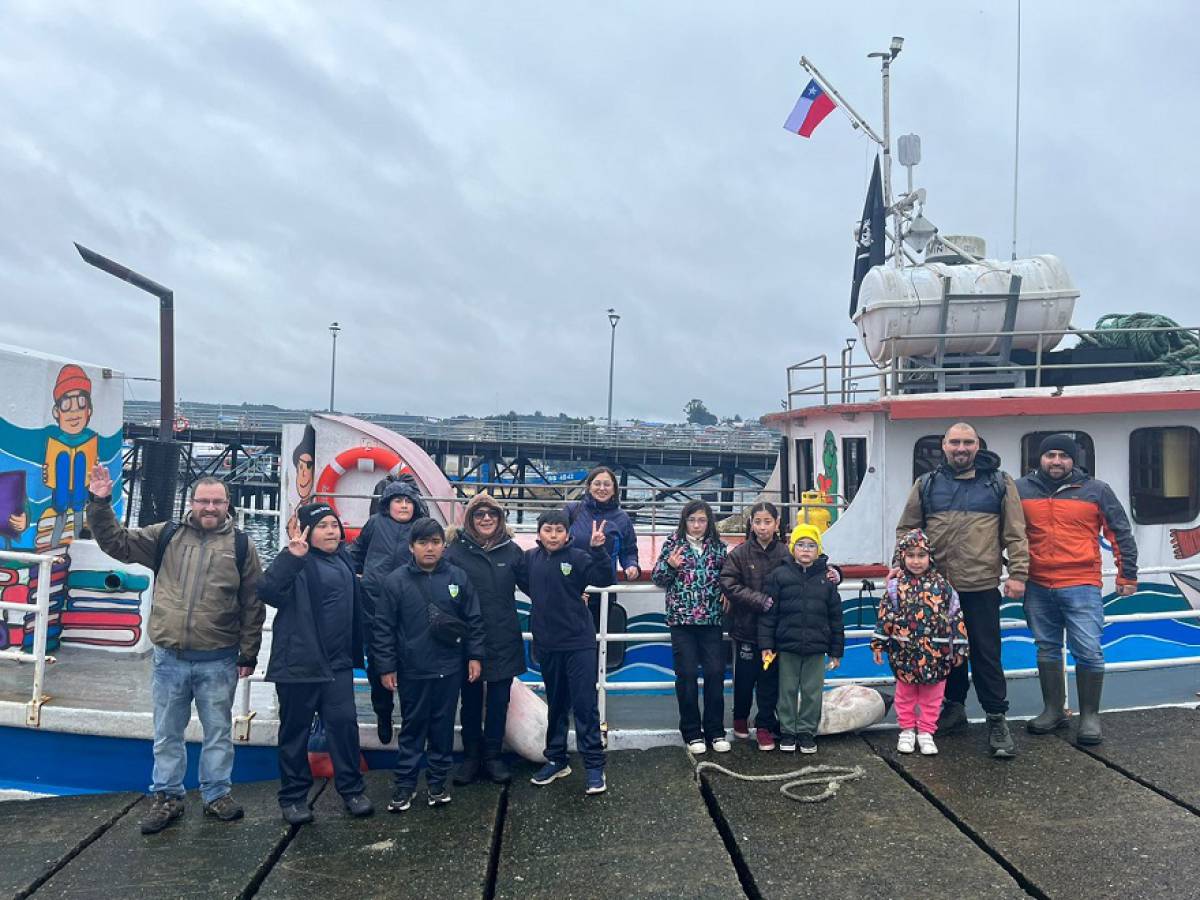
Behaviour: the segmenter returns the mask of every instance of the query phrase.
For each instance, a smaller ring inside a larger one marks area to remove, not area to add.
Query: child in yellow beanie
[[[816,753],[815,735],[820,721],[826,654],[830,658],[829,669],[837,669],[844,650],[843,616],[837,587],[827,578],[828,560],[822,552],[820,530],[812,524],[801,523],[794,528],[788,541],[792,559],[775,569],[767,578],[766,593],[775,601],[759,617],[759,644],[765,662],[778,652],[779,696],[777,710],[781,733],[780,750]]]

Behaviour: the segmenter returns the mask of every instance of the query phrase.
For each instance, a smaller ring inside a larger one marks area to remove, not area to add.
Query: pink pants
[[[932,684],[918,685],[897,681],[895,687],[894,705],[899,726],[903,730],[915,729],[922,733],[933,734],[936,730],[946,685],[945,681]],[[919,714],[916,707],[920,708]]]

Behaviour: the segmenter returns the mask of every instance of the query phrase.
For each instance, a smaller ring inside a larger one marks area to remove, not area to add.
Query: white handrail
[[[33,648],[31,654],[19,649],[0,651],[0,658],[23,662],[34,662],[34,671],[31,700],[27,706],[26,725],[33,727],[39,727],[41,706],[47,698],[43,694],[47,658],[46,653],[52,571],[52,566],[57,557],[53,555],[0,550],[0,560],[38,565],[38,579],[35,608]],[[21,612],[28,612],[29,604],[0,601],[0,610],[12,609]]]

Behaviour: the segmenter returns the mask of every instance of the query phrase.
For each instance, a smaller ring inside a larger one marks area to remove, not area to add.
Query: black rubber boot
[[[988,730],[989,753],[992,758],[1006,759],[1016,757],[1016,751],[1015,746],[1005,715],[1002,713],[986,714]]]
[[[942,735],[958,731],[966,727],[968,723],[964,704],[952,701],[946,701],[943,705],[938,721],[937,733]]]
[[[1075,743],[1082,745],[1095,745],[1102,742],[1101,724],[1099,714],[1104,675],[1103,670],[1076,669],[1076,684],[1079,700],[1079,717]]]
[[[477,780],[480,772],[481,762],[481,751],[477,745],[464,747],[464,759],[453,775],[453,783],[461,786],[470,784]]]
[[[1038,662],[1038,671],[1044,708],[1043,712],[1026,723],[1028,732],[1034,734],[1047,734],[1067,725],[1068,719],[1064,706],[1065,702],[1065,674],[1061,663]]]
[[[483,761],[483,769],[487,777],[495,784],[506,784],[510,782],[512,777],[510,768],[499,754],[486,757]]]

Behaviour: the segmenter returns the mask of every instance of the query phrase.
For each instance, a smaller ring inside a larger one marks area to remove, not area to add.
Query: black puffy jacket
[[[384,487],[379,511],[370,517],[348,551],[367,591],[368,613],[373,613],[374,603],[381,592],[384,579],[397,568],[407,563],[411,557],[409,534],[412,522],[428,514],[428,508],[417,487],[409,481],[400,480],[389,483]],[[388,511],[392,500],[398,497],[408,498],[414,505],[413,518],[406,522],[398,522],[392,519]]]
[[[778,567],[791,559],[786,543],[775,536],[765,549],[753,534],[727,554],[720,576],[721,589],[730,602],[730,609],[726,619],[728,633],[734,640],[757,643],[759,615],[772,603],[765,591],[766,578]]]
[[[509,539],[485,549],[463,531],[459,531],[447,544],[445,559],[465,571],[478,597],[483,626],[485,654],[482,665],[483,681],[498,681],[517,676],[526,671],[524,647],[516,605],[516,568],[523,558],[523,551]]]
[[[793,560],[774,569],[767,578],[766,593],[775,601],[769,609],[760,614],[758,622],[758,642],[760,649],[770,649],[802,655],[827,654],[832,658],[841,659],[844,649],[844,630],[841,603],[837,587],[827,579],[827,558],[822,554],[806,569]]]
[[[299,558],[286,550],[278,554],[257,585],[259,599],[278,610],[272,624],[272,644],[265,680],[277,683],[328,682],[333,680],[333,671],[326,656],[319,631],[321,598],[311,590],[321,580],[310,554]],[[357,578],[352,578],[354,585],[354,606],[352,623],[350,656],[354,667],[362,667],[364,639],[363,616],[364,593]],[[353,563],[344,549],[339,549],[335,555],[353,572]]]

